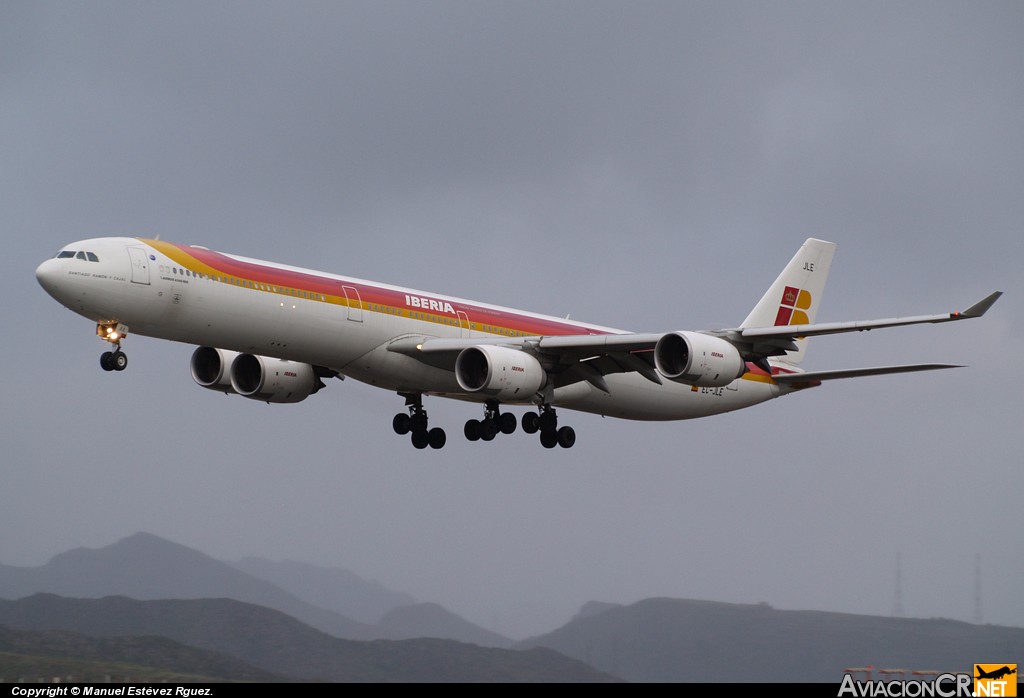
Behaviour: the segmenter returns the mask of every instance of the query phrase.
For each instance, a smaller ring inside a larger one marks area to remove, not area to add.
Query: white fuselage
[[[431,394],[483,402],[484,398],[461,389],[452,371],[387,348],[395,341],[410,337],[495,340],[507,338],[509,346],[521,345],[526,338],[567,335],[622,334],[620,330],[525,312],[442,295],[213,252],[202,248],[134,238],[102,238],[77,242],[64,249],[78,256],[53,257],[39,265],[37,277],[48,293],[71,310],[98,323],[120,323],[129,333],[321,366],[372,385],[399,392]],[[790,392],[761,371],[753,370],[722,388],[699,388],[666,380],[658,384],[634,372],[605,375],[607,392],[583,380],[554,390],[552,405],[604,415],[637,420],[674,420],[707,416],[750,406]],[[539,403],[535,395],[519,404]]]

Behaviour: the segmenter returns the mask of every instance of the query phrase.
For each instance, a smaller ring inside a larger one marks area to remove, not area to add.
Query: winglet
[[[961,318],[974,318],[983,316],[989,309],[999,298],[1003,292],[998,291],[991,294],[982,300],[973,305],[966,310],[959,313],[952,314]]]

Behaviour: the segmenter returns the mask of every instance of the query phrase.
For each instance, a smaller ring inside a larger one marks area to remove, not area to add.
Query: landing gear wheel
[[[464,432],[465,437],[471,442],[480,440],[481,436],[481,425],[479,420],[471,419],[465,423]]]
[[[110,360],[110,364],[115,371],[123,371],[127,366],[128,361],[126,354],[119,350],[113,353]]]
[[[515,432],[517,424],[514,414],[506,412],[501,414],[497,419],[498,427],[501,433],[508,435]]]
[[[397,434],[402,435],[411,433],[411,443],[417,449],[422,450],[429,446],[434,449],[441,449],[446,444],[446,435],[442,428],[429,429],[427,414],[423,407],[421,393],[398,393],[405,398],[409,414],[398,413],[394,417],[392,423],[393,429]]]
[[[102,353],[100,359],[100,364],[101,368],[105,371],[113,371],[114,367],[112,361],[113,352],[106,351]]]
[[[487,418],[481,421],[481,429],[480,438],[485,441],[490,441],[494,439],[498,432],[498,426],[495,420]]]
[[[446,442],[446,434],[443,429],[436,427],[428,431],[427,436],[429,446],[433,449],[442,449]]]
[[[413,431],[411,437],[412,445],[417,449],[425,449],[429,444],[429,439],[427,431]]]
[[[541,431],[548,431],[555,432],[557,425],[557,417],[554,410],[548,409],[541,413],[538,417],[538,426]]]
[[[540,442],[543,447],[549,449],[554,448],[558,443],[558,436],[556,432],[552,430],[542,430],[540,433]]]
[[[393,428],[396,434],[401,435],[408,434],[411,430],[411,417],[404,413],[397,413],[393,419]]]
[[[571,427],[563,426],[557,431],[557,443],[563,448],[571,448],[574,444],[576,440],[575,432]]]
[[[539,429],[539,414],[532,412],[527,412],[522,415],[521,422],[523,431],[528,434],[535,434]]]

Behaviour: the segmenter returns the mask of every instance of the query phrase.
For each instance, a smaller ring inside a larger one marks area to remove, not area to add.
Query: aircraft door
[[[131,263],[131,282],[139,284],[150,285],[149,261],[145,249],[141,247],[127,247]]]
[[[465,338],[470,336],[470,325],[467,313],[463,311],[456,311],[458,317],[460,328],[460,337]]]
[[[348,307],[348,320],[356,322],[362,322],[362,304],[360,295],[358,291],[355,287],[343,285],[342,288],[345,295]]]

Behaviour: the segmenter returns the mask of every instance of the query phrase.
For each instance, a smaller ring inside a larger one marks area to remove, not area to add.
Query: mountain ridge
[[[428,617],[417,611],[414,598],[367,582],[349,571],[301,563],[274,563],[257,558],[245,558],[237,563],[229,563],[151,533],[138,532],[101,548],[78,547],[53,556],[47,563],[33,567],[17,567],[0,564],[0,598],[17,599],[45,592],[72,598],[99,598],[118,595],[141,600],[227,598],[277,610],[333,636],[351,640],[406,639],[413,637],[437,637],[507,649],[513,641],[486,630],[448,611]],[[367,599],[371,599],[363,617],[390,615],[386,626],[355,620],[337,611],[337,607],[356,608]],[[355,595],[346,603],[339,600],[345,590],[329,586],[340,581]],[[303,594],[334,604],[335,609],[316,604]],[[267,573],[269,580],[253,572]]]
[[[854,666],[896,667],[911,670],[972,671],[974,662],[1003,661],[1002,657],[1024,657],[1024,629],[1001,626],[977,625],[943,619],[912,619],[818,611],[779,611],[766,604],[737,604],[687,599],[650,598],[625,606],[615,606],[580,615],[553,632],[516,643],[515,648],[545,646],[586,662],[595,668],[633,682],[839,682],[844,668]]]
[[[155,600],[142,601],[116,595],[99,599],[71,599],[51,594],[38,594],[15,601],[0,600],[0,624],[19,629],[37,631],[62,631],[102,637],[127,636],[159,636],[194,648],[227,654],[271,674],[315,681],[448,681],[471,682],[491,681],[602,682],[618,680],[549,648],[514,650],[484,647],[442,639],[352,641],[332,637],[278,611],[228,599]]]

